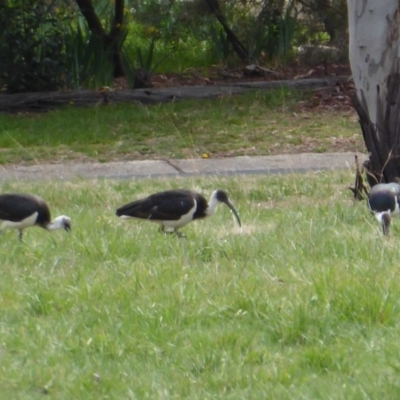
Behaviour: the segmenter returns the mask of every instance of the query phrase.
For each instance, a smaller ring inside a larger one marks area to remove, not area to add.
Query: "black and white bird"
[[[51,216],[49,208],[46,202],[40,197],[28,194],[4,194],[0,195],[0,231],[8,229],[17,229],[19,232],[19,239],[22,240],[23,232],[24,229],[32,226],[38,226],[47,230],[65,229],[68,232],[71,228],[71,219],[67,216],[63,215],[58,217],[51,221]]]
[[[371,211],[382,226],[384,236],[389,234],[392,215],[397,217],[400,213],[400,184],[396,183],[384,183],[374,185],[371,190],[368,197],[368,204]]]
[[[159,224],[163,232],[168,233],[175,233],[179,236],[183,236],[178,229],[197,219],[201,219],[211,216],[215,213],[218,203],[225,203],[232,211],[236,219],[239,226],[241,226],[241,222],[238,214],[235,208],[229,199],[228,194],[223,190],[219,189],[214,191],[211,195],[209,202],[199,193],[191,190],[180,189],[176,190],[169,190],[153,194],[143,199],[138,200],[125,205],[117,209],[116,215],[123,218],[132,218],[148,220]]]

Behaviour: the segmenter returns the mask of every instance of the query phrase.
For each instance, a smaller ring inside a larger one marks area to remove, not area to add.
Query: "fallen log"
[[[188,86],[151,89],[141,89],[111,90],[103,88],[99,90],[78,90],[51,92],[8,94],[0,95],[0,112],[5,113],[30,112],[42,112],[68,106],[92,106],[104,104],[130,103],[135,102],[148,105],[190,99],[197,99],[216,98],[230,95],[246,93],[252,90],[267,90],[277,88],[309,88],[334,86],[349,81],[350,77],[332,77],[328,78],[323,78],[288,80],[247,82],[232,83],[225,85]]]

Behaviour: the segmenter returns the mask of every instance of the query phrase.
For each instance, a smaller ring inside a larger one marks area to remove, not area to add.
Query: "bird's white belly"
[[[1,228],[1,229],[5,230],[6,229],[23,229],[34,225],[36,221],[39,212],[35,212],[30,216],[20,221],[16,222],[9,221],[5,220],[0,220],[1,223],[2,221]]]
[[[154,221],[155,222],[157,222],[162,225],[165,231],[173,231],[186,225],[192,221],[193,220],[193,216],[197,208],[197,203],[198,202],[194,201],[194,206],[190,209],[188,213],[181,216],[180,219],[176,220]]]

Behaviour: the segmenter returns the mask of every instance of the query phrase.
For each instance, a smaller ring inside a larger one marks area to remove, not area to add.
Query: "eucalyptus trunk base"
[[[364,165],[365,170],[368,182],[371,187],[379,183],[386,183],[393,182],[399,179],[400,175],[400,134],[399,130],[400,124],[400,74],[396,73],[389,76],[387,83],[387,96],[383,97],[377,96],[377,109],[376,124],[372,123],[370,117],[366,99],[361,91],[361,100],[354,95],[353,102],[354,106],[358,114],[364,140],[367,149],[370,154],[369,159]]]

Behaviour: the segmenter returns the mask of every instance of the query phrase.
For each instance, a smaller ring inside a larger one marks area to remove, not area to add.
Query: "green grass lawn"
[[[310,93],[286,90],[259,91],[244,95],[211,100],[197,100],[149,106],[131,104],[103,106],[88,108],[69,108],[41,114],[0,115],[0,164],[58,162],[129,160],[159,158],[197,158],[206,153],[213,157],[244,155],[264,155],[310,151],[315,152],[365,150],[357,119],[352,111],[314,110],[304,110],[304,104],[310,97]]]
[[[3,192],[20,191],[41,194],[51,204],[53,216],[65,214],[73,218],[73,231],[69,234],[60,231],[49,233],[36,228],[26,230],[23,243],[18,243],[16,231],[6,231],[0,239],[0,397],[6,399],[202,399],[397,399],[400,395],[400,285],[399,254],[400,222],[394,221],[391,237],[384,238],[377,223],[369,213],[365,203],[353,203],[347,186],[353,179],[352,172],[274,176],[247,176],[231,178],[183,178],[167,180],[74,181],[47,183],[14,181],[3,185]],[[114,214],[115,207],[158,190],[177,187],[196,188],[208,195],[217,187],[226,188],[240,214],[244,227],[237,227],[228,209],[222,205],[211,219],[195,222],[182,229],[188,240],[159,233],[157,225],[144,221],[120,221]]]

